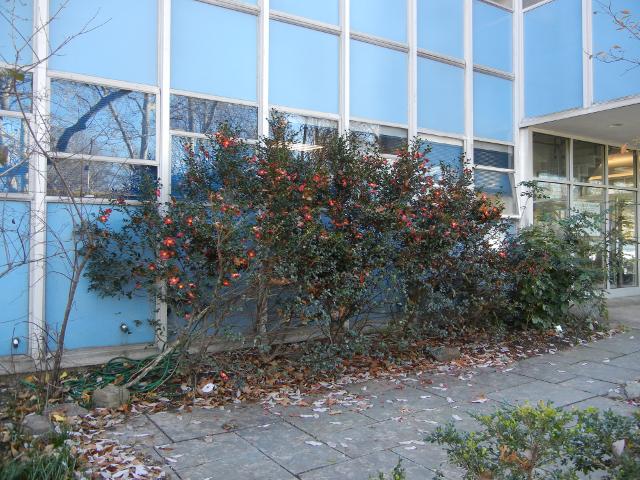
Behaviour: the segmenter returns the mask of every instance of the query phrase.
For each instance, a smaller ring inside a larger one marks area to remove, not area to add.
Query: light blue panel
[[[29,39],[32,35],[33,15],[33,0],[3,0],[0,4],[0,41],[0,61],[10,64],[28,64],[32,62],[32,53],[30,44],[25,42],[25,39]]]
[[[512,13],[502,8],[485,3],[479,0],[474,0],[473,7],[473,63],[508,72],[512,71],[513,60],[512,37]]]
[[[354,31],[373,35],[404,43],[407,43],[407,0],[351,0],[350,14],[351,24],[351,29]]]
[[[424,128],[445,132],[458,133],[464,133],[464,72],[462,68],[424,58],[418,58],[418,126]]]
[[[442,166],[446,166],[454,169],[461,170],[462,166],[462,161],[463,150],[461,146],[460,146],[431,142],[426,145],[430,147],[430,152],[425,156],[429,159],[432,169],[432,174],[437,177],[440,175]]]
[[[418,0],[418,47],[424,49],[441,54],[459,58],[464,58],[464,0]]]
[[[529,118],[582,106],[582,23],[581,19],[582,5],[581,0],[556,0],[553,2],[547,3],[525,13],[524,17],[525,83],[525,115]]]
[[[477,137],[498,140],[513,141],[513,83],[509,80],[476,72],[474,72],[474,135]]]
[[[0,356],[14,354],[26,354],[28,349],[29,275],[28,261],[29,249],[29,204],[25,202],[9,201],[0,201],[0,225],[2,229],[2,246],[0,250],[0,271],[7,273],[0,277],[0,296],[2,307],[0,318]],[[16,336],[19,340],[18,348],[13,348],[11,341]],[[7,270],[9,264],[15,265],[13,269]]]
[[[257,96],[256,92],[257,64],[257,17],[252,15],[208,4],[194,0],[172,0],[171,81],[172,88],[226,97],[255,101]]]
[[[602,6],[594,1],[593,26],[593,51],[596,56],[593,61],[594,77],[594,99],[597,103],[633,95],[640,94],[640,69],[627,61],[605,62],[600,53],[607,54],[610,50],[617,57],[621,57],[633,61],[640,58],[640,41],[627,30],[620,29],[611,16],[603,12]],[[611,0],[611,8],[618,16],[623,16],[620,12],[631,8],[629,20],[637,22],[639,11],[627,0]],[[605,4],[609,6],[609,0]]]
[[[358,41],[352,39],[350,49],[351,105],[351,113],[354,117],[405,124],[408,116],[407,69],[407,55],[401,52]]]
[[[50,14],[55,17],[49,25],[51,48],[57,48],[73,35],[84,32],[69,42],[49,60],[49,68],[56,70],[153,85],[157,84],[157,0],[50,0]]]
[[[147,298],[136,298],[132,299],[108,297],[102,298],[96,292],[88,292],[89,281],[84,276],[79,283],[66,335],[65,348],[72,349],[78,348],[133,344],[148,342],[154,340],[154,328],[147,322],[154,317],[154,304]],[[49,258],[46,268],[46,298],[45,307],[46,323],[53,333],[58,331],[58,326],[62,319],[66,303],[70,283],[68,279],[70,269],[69,264],[62,254],[64,249],[71,249],[73,227],[72,215],[69,205],[49,203],[47,215],[47,254]],[[82,206],[84,210],[83,215],[96,215],[100,209],[97,205]],[[116,228],[123,221],[114,211],[109,220],[109,225]],[[120,326],[124,321],[132,333],[122,333]]]
[[[338,25],[340,20],[339,9],[339,0],[270,0],[270,9],[285,12],[298,16],[312,19],[318,21],[331,24]]]
[[[271,104],[293,107],[316,111],[337,113],[339,101],[339,36],[271,20],[270,24],[269,73],[269,100]]]

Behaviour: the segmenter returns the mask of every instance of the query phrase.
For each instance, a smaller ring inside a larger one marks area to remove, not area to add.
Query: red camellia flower
[[[223,371],[221,371],[220,374],[220,378],[225,382],[229,380],[229,378],[227,374]]]
[[[163,223],[166,225],[171,225],[173,222],[172,218],[170,217],[165,217]]]
[[[172,237],[166,237],[163,241],[162,243],[166,246],[168,247],[172,247],[176,245],[176,240]]]
[[[249,250],[247,253],[247,255],[250,259],[255,258],[256,254],[254,250]]]
[[[190,226],[194,225],[193,224],[193,217],[190,216],[186,218],[186,223]]]
[[[179,277],[170,277],[168,280],[169,285],[173,286],[177,285],[180,281]]]
[[[161,193],[160,189],[156,189],[156,193],[155,191],[157,197],[160,197]]]
[[[148,269],[151,271],[155,271],[157,267],[156,266],[154,263],[150,263],[148,266]]]
[[[232,279],[236,279],[240,278],[240,274],[236,272],[237,273],[232,273],[231,276]]]
[[[106,223],[108,219],[108,216],[104,215],[102,215],[98,218],[101,223]]]
[[[266,170],[262,169],[258,170],[257,174],[260,176],[266,176],[268,172]]]
[[[166,250],[160,250],[159,255],[160,259],[163,260],[167,260],[171,258],[171,252]]]
[[[223,286],[229,286],[230,284],[229,280],[225,279],[222,282]]]

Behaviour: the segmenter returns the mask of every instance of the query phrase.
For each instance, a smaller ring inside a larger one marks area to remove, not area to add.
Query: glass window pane
[[[511,173],[492,171],[477,169],[475,171],[475,183],[477,190],[486,194],[488,198],[494,201],[498,200],[504,204],[504,214],[509,215],[517,214],[516,207],[517,209],[514,193],[515,192],[514,177]]]
[[[418,0],[418,48],[445,55],[458,58],[464,58],[464,0]]]
[[[89,197],[111,198],[122,197],[126,199],[139,197],[144,182],[152,182],[156,180],[157,171],[156,167],[97,161],[91,161],[80,159],[62,159],[55,162],[60,175],[50,164],[48,168],[48,175],[47,194],[54,196],[68,196],[68,192],[65,187],[65,183],[71,189],[74,196]]]
[[[4,110],[22,112],[20,111],[31,112],[32,90],[32,77],[31,73],[25,74],[16,73],[14,70],[4,69],[0,69],[0,110]]]
[[[610,146],[607,159],[608,169],[608,184],[614,186],[635,187],[637,180],[637,152]]]
[[[464,133],[464,72],[462,68],[424,58],[418,58],[418,123],[419,127],[443,132]]]
[[[474,142],[474,161],[475,165],[487,166],[491,167],[507,169],[513,169],[513,147],[504,145],[489,144],[482,142]]]
[[[186,170],[186,166],[185,157],[191,149],[198,151],[201,147],[208,148],[208,142],[204,139],[173,135],[171,141],[171,193],[175,198],[180,198],[184,195],[183,188],[185,180]]]
[[[463,150],[462,146],[446,144],[434,142],[427,142],[425,145],[429,150],[425,157],[429,160],[432,169],[432,173],[436,178],[440,175],[443,166],[458,170],[462,169],[462,162]]]
[[[556,221],[567,217],[569,208],[569,196],[568,185],[543,182],[537,183],[543,190],[543,195],[549,198],[535,198],[533,204],[534,222],[546,221]]]
[[[640,57],[640,40],[632,32],[620,26],[611,15],[605,12],[610,6],[617,18],[628,22],[637,26],[638,18],[637,2],[630,2],[626,0],[607,0],[603,2],[593,1],[593,52],[595,56],[593,61],[594,77],[594,101],[603,102],[640,93],[640,69],[633,67]],[[636,8],[630,12],[632,6]]]
[[[474,0],[473,7],[473,63],[508,72],[512,71],[513,56],[512,45],[512,13],[504,9],[491,5],[480,0]]]
[[[610,272],[610,288],[619,288],[637,286],[637,238],[636,213],[637,205],[636,192],[624,190],[611,190],[609,192],[609,232],[611,236],[611,256],[609,268]]]
[[[158,16],[156,0],[51,0],[50,13],[53,18],[49,26],[51,48],[55,49],[65,45],[50,58],[49,65],[50,69],[147,84],[157,84],[157,32]]]
[[[286,106],[315,111],[337,113],[339,100],[339,36],[271,20],[270,25],[270,37],[269,100],[271,104]]]
[[[476,137],[496,140],[513,141],[513,86],[511,81],[501,78],[475,72],[474,77],[474,133]]]
[[[171,94],[170,121],[171,129],[203,134],[212,133],[218,130],[221,124],[226,123],[242,138],[249,139],[257,139],[257,107],[203,99]]]
[[[351,131],[357,135],[364,141],[372,145],[378,145],[381,154],[395,154],[397,150],[407,145],[407,131],[404,129],[384,126],[359,122],[351,122]]]
[[[4,117],[0,116],[0,192],[7,193],[19,193],[28,191],[28,175],[29,165],[27,148],[28,144],[28,131],[27,127],[22,119],[13,117]]]
[[[58,79],[51,79],[51,120],[52,150],[62,152],[151,160],[155,160],[155,126],[156,100],[153,94]]]
[[[310,1],[290,0],[270,0],[270,9],[285,12],[298,16],[309,18],[318,21],[335,25],[339,24],[339,0],[315,0]]]
[[[524,13],[525,101],[525,115],[531,117],[581,107],[583,102],[582,81],[582,60],[583,56],[582,35],[582,2],[578,0],[557,0],[540,6]]]
[[[355,117],[406,124],[408,115],[407,72],[408,62],[407,55],[399,51],[381,47],[363,42],[352,40],[350,56],[351,100],[351,114]]]
[[[3,0],[0,4],[0,61],[12,65],[23,65],[32,63],[33,58],[30,39],[33,31],[33,0]]]
[[[285,114],[283,118],[289,122],[290,130],[294,135],[290,147],[292,150],[303,151],[310,151],[309,146],[316,145],[322,145],[329,139],[338,135],[338,122],[336,121],[299,115]]]
[[[604,176],[605,154],[605,146],[593,143],[575,140],[573,143],[573,175],[574,181],[583,183],[602,184]]]
[[[256,101],[257,55],[257,17],[252,15],[208,4],[194,0],[173,0],[172,5],[171,70],[171,86],[175,89],[253,101]]]
[[[569,147],[569,140],[565,138],[533,132],[533,175],[537,178],[553,180],[567,180],[567,166]]]
[[[404,43],[407,41],[407,0],[351,0],[350,5],[350,9],[351,29],[356,32],[365,33]]]
[[[571,210],[574,211],[596,215],[604,215],[605,211],[605,189],[601,188],[585,186],[572,186],[571,203]],[[586,233],[592,237],[600,237],[604,230],[604,221],[602,227],[600,230],[595,229],[587,232]]]

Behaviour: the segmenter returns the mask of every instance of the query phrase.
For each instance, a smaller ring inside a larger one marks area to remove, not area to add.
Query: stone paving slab
[[[344,410],[340,414],[330,415],[325,412],[314,412],[311,408],[291,407],[283,414],[283,420],[308,433],[313,436],[326,435],[339,432],[350,428],[370,425],[378,421],[361,413],[352,411]]]
[[[628,354],[640,351],[640,337],[636,331],[630,331],[632,332],[617,335],[614,337],[601,340],[587,345],[587,348],[594,348],[622,354]]]
[[[607,395],[610,391],[615,389],[618,386],[614,383],[607,382],[583,376],[578,376],[564,382],[558,384],[558,385],[568,387],[598,395]]]
[[[396,417],[404,416],[430,408],[446,404],[447,402],[446,398],[410,387],[406,387],[401,389],[394,389],[375,395],[369,397],[372,407],[365,410],[361,413],[371,418],[380,421]]]
[[[609,365],[613,365],[640,371],[640,352],[636,352],[628,355],[617,357],[612,360],[610,360]]]
[[[551,401],[555,407],[561,407],[581,401],[594,396],[594,394],[555,384],[542,381],[534,381],[523,385],[502,390],[489,394],[489,397],[498,401],[514,405],[527,403],[536,404],[541,401]]]
[[[589,407],[595,407],[602,411],[611,410],[615,413],[622,415],[632,415],[634,411],[638,411],[638,408],[621,401],[617,401],[599,396],[597,396],[571,405],[570,408],[574,408],[583,409]]]
[[[460,468],[450,465],[447,460],[447,455],[444,447],[438,445],[427,443],[422,444],[414,444],[394,448],[391,451],[410,461],[433,471],[432,475],[425,478],[433,478],[436,471],[442,472],[446,479],[454,480],[463,479],[464,471]]]
[[[546,356],[545,358],[536,359],[535,363],[533,362],[522,363],[513,368],[512,372],[520,375],[529,377],[533,379],[540,380],[551,383],[560,383],[578,376],[567,367],[571,366],[564,363],[556,363],[554,358],[548,361]]]
[[[640,372],[639,371],[604,363],[583,362],[581,363],[568,366],[567,369],[579,375],[580,374],[587,372],[591,378],[618,384],[622,384],[628,381],[637,380],[640,376]]]

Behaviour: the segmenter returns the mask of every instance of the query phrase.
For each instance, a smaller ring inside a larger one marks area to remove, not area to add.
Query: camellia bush
[[[139,204],[127,205],[120,199],[102,211],[94,236],[100,240],[87,269],[92,288],[104,295],[142,295],[163,300],[169,308],[172,348],[185,347],[198,340],[205,348],[209,341],[231,329],[238,333],[237,318],[246,320],[241,333],[254,333],[256,345],[269,347],[282,332],[309,325],[319,329],[334,345],[353,339],[371,326],[392,325],[404,336],[414,332],[452,336],[471,328],[492,328],[506,326],[546,328],[574,320],[571,307],[601,299],[603,290],[596,278],[603,273],[593,261],[595,245],[585,232],[588,226],[578,215],[555,226],[527,228],[519,235],[510,235],[501,204],[474,188],[472,170],[461,160],[459,169],[431,164],[428,145],[416,140],[389,157],[356,135],[320,134],[313,149],[296,149],[298,134],[283,116],[273,116],[270,136],[253,145],[244,144],[225,126],[203,143],[183,143],[183,176],[169,202],[160,202],[156,181],[143,182]],[[115,210],[126,220],[116,227],[109,218]]]

